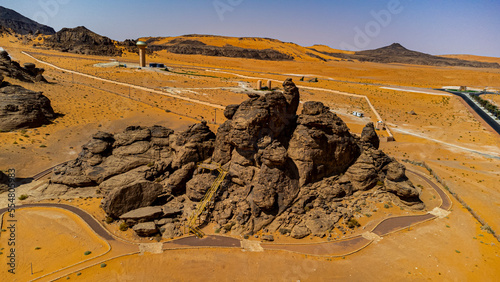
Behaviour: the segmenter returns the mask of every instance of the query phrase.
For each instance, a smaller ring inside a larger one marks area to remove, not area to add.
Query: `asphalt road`
[[[462,98],[481,118],[499,134],[500,134],[500,125],[487,114],[465,95],[459,92],[449,91],[447,91]]]

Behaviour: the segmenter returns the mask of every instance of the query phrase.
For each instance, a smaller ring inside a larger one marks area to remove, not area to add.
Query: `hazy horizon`
[[[377,1],[362,0],[348,1],[303,1],[221,0],[161,1],[157,0],[137,1],[125,0],[118,2],[90,0],[86,1],[70,0],[40,0],[36,1],[16,0],[0,0],[0,6],[12,9],[29,18],[52,27],[57,31],[65,27],[84,26],[101,35],[117,40],[134,39],[151,36],[174,36],[190,34],[199,34],[244,37],[260,37],[277,39],[286,42],[293,42],[303,46],[322,44],[338,49],[357,50],[375,49],[397,42],[409,49],[436,55],[451,54],[465,54],[500,57],[500,39],[496,36],[496,31],[500,30],[500,2],[485,0],[473,2],[463,0],[455,1],[430,1],[393,0]]]

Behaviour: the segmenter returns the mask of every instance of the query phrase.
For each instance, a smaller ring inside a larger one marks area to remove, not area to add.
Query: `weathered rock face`
[[[9,179],[8,176],[1,171],[0,172],[0,193],[4,192],[8,190]]]
[[[74,28],[64,28],[53,35],[45,39],[44,45],[49,48],[73,53],[89,55],[116,56],[120,56],[123,52],[116,47],[113,41],[107,37],[101,36],[93,32],[82,26]]]
[[[163,212],[162,207],[156,206],[146,206],[148,207],[144,207],[137,209],[133,210],[121,215],[119,218],[125,220],[128,224],[133,226],[134,224],[150,221],[158,218],[162,216],[163,216]]]
[[[302,114],[298,117],[297,126],[293,134],[288,150],[288,154],[297,166],[299,173],[301,186],[316,181],[333,174],[339,174],[345,171],[356,159],[359,155],[359,148],[356,143],[354,138],[350,133],[345,123],[320,102],[305,102]]]
[[[0,74],[0,130],[6,131],[21,128],[29,128],[38,127],[42,125],[51,123],[51,120],[55,118],[55,113],[51,106],[50,100],[40,92],[35,92],[16,85],[11,85],[5,82],[2,83],[3,78]]]
[[[134,226],[133,229],[138,235],[142,237],[146,237],[154,235],[158,233],[158,231],[159,231],[154,222],[147,222],[143,223],[140,223]]]
[[[380,140],[377,134],[376,133],[374,126],[372,122],[370,122],[363,128],[361,136],[361,141],[372,145],[375,149],[379,149]]]
[[[143,181],[140,180],[128,185],[114,189],[103,199],[102,206],[105,212],[111,217],[118,217],[130,211],[143,207],[147,207],[153,203],[161,193],[163,188],[162,185],[148,181],[143,180]]]
[[[11,60],[9,54],[5,51],[0,51],[0,74],[6,77],[10,77],[24,82],[47,82],[43,76],[44,70],[43,68],[36,68],[36,65],[32,63],[25,63],[23,68],[19,63]]]
[[[165,239],[178,236],[180,228],[196,208],[196,204],[204,197],[219,175],[216,168],[197,167],[197,163],[204,161],[218,162],[228,173],[218,191],[213,203],[208,203],[209,212],[205,219],[221,226],[221,231],[249,234],[265,229],[289,234],[294,238],[302,238],[310,235],[322,237],[335,227],[342,228],[358,212],[370,212],[376,207],[365,203],[371,200],[378,202],[388,199],[403,207],[423,208],[418,191],[406,177],[404,167],[378,149],[379,141],[372,124],[368,124],[363,131],[361,138],[351,135],[345,123],[320,102],[306,102],[300,115],[295,115],[300,101],[298,89],[290,79],[284,82],[284,93],[274,92],[262,96],[254,95],[238,106],[229,106],[225,112],[227,119],[215,136],[205,123],[193,125],[184,132],[176,133],[162,127],[130,127],[120,134],[98,133],[85,145],[78,159],[56,170],[51,182],[75,187],[96,186],[104,193],[103,208],[109,216],[122,218],[130,224],[152,220],[159,215],[160,205],[164,218],[155,221],[156,227],[143,232],[143,226],[133,229],[140,234],[155,234],[157,226]],[[143,215],[144,207],[151,206],[152,214]],[[134,214],[141,211],[141,219]]]

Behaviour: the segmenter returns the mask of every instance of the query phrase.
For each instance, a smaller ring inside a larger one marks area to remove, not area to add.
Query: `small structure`
[[[359,117],[363,117],[364,115],[364,114],[360,112],[354,111],[352,114],[355,116]]]
[[[270,80],[267,81],[267,86],[268,90],[271,90],[272,88],[272,81]]]
[[[468,90],[467,87],[468,86],[460,86],[459,91],[462,92],[466,92]]]
[[[378,121],[376,125],[376,129],[379,130],[384,130],[386,129],[385,124],[383,121]]]
[[[149,67],[152,68],[165,68],[165,65],[160,63],[149,63]]]
[[[256,88],[257,90],[261,90],[262,88],[262,80],[258,80],[257,83],[257,87]]]
[[[146,51],[147,43],[142,41],[139,41],[135,44],[138,46],[139,50],[140,64],[139,62],[140,67],[145,67],[146,65]]]

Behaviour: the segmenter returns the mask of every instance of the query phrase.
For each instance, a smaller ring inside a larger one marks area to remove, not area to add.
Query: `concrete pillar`
[[[145,67],[146,65],[146,56],[145,47],[141,47],[139,50],[140,64],[141,67]]]
[[[145,67],[146,65],[146,49],[145,51],[147,44],[144,42],[140,41],[136,43],[139,49],[139,57],[140,61],[139,63],[140,67]]]
[[[272,81],[270,80],[267,81],[267,86],[268,90],[271,90],[272,88]]]
[[[259,90],[263,89],[262,88],[262,80],[258,80],[256,89]]]

